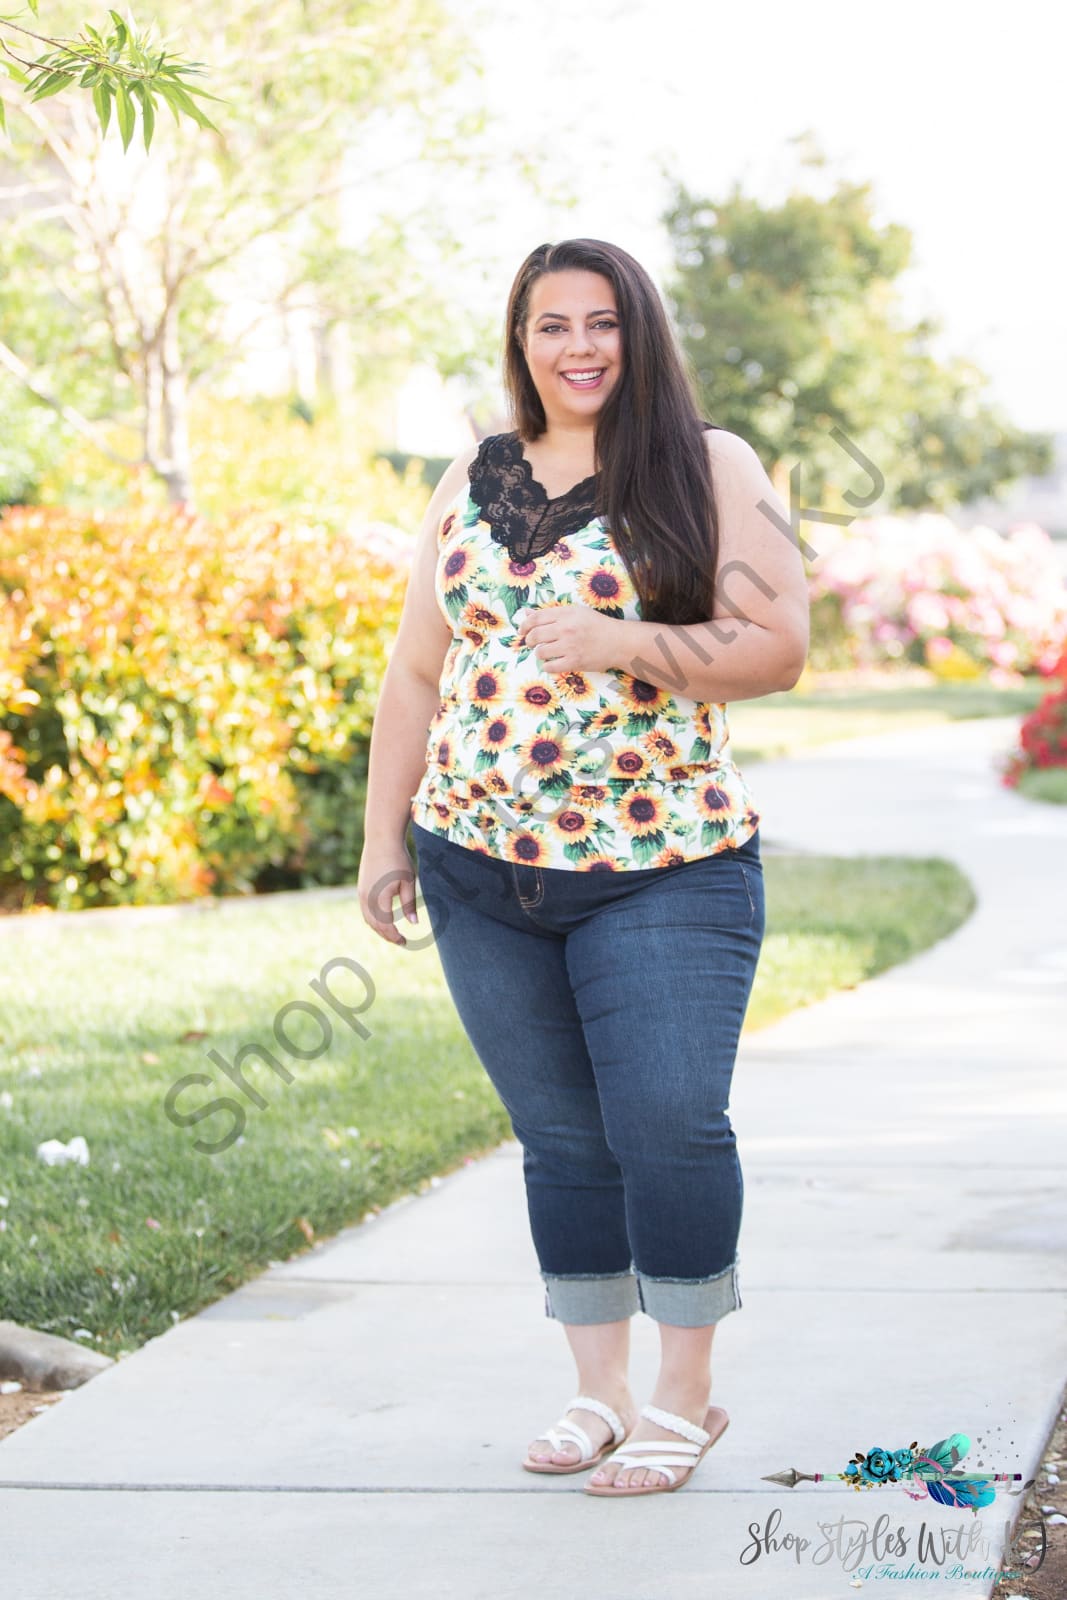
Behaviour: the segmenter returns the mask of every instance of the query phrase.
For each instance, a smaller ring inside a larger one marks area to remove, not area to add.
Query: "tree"
[[[199,133],[161,123],[150,152],[117,147],[114,134],[101,140],[86,107],[75,98],[23,104],[7,165],[20,206],[0,242],[0,363],[39,399],[103,445],[105,421],[137,422],[143,460],[164,480],[173,501],[192,502],[186,416],[189,387],[216,378],[238,358],[257,324],[234,325],[234,305],[254,287],[267,315],[299,306],[325,331],[340,323],[358,334],[366,360],[384,360],[417,339],[431,351],[433,322],[447,323],[433,269],[452,241],[451,218],[398,200],[349,238],[339,202],[371,184],[473,158],[484,122],[475,95],[457,93],[470,78],[470,47],[440,0],[321,0],[310,13],[307,0],[229,0],[224,10],[190,11],[175,0],[160,0],[155,9],[162,26],[180,22],[192,45],[208,44],[232,107],[223,127]],[[78,4],[55,0],[53,13],[77,14]]]
[[[188,63],[161,51],[157,58],[148,33],[138,33],[131,16],[129,24],[111,9],[112,31],[104,36],[86,22],[78,39],[53,39],[17,23],[13,17],[0,17],[0,22],[23,37],[54,48],[34,61],[23,60],[8,43],[0,38],[0,65],[9,78],[22,85],[29,99],[36,102],[76,85],[91,93],[102,131],[106,135],[114,102],[124,149],[128,148],[134,129],[138,102],[141,110],[144,147],[148,151],[154,133],[157,96],[171,107],[176,123],[183,114],[203,128],[216,130],[192,96],[218,99],[186,79],[203,71],[203,63]],[[5,102],[0,96],[0,130],[6,130]],[[27,0],[30,13],[38,17],[38,0]]]
[[[823,506],[850,489],[868,499],[884,478],[885,507],[940,508],[977,497],[1024,473],[1046,471],[1051,461],[1051,437],[1021,431],[981,396],[988,377],[966,360],[938,361],[931,348],[941,325],[929,318],[909,326],[899,317],[896,279],[910,262],[911,233],[897,223],[875,226],[868,186],[841,183],[826,201],[794,190],[781,204],[764,206],[734,186],[727,199],[711,201],[678,185],[664,216],[675,260],[668,298],[710,419],[746,437],[771,471],[787,457],[800,463],[803,504]]]

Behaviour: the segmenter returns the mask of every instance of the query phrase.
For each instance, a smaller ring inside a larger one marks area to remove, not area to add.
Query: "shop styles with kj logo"
[[[1016,1499],[1030,1488],[1034,1479],[1013,1490],[1004,1486],[1021,1483],[1022,1474],[992,1470],[967,1471],[960,1465],[972,1446],[968,1435],[956,1432],[922,1449],[917,1442],[890,1451],[879,1445],[856,1453],[841,1472],[802,1472],[792,1467],[766,1476],[765,1480],[793,1490],[801,1482],[845,1484],[860,1493],[899,1488],[910,1500],[930,1502],[930,1511],[917,1527],[900,1524],[888,1508],[873,1517],[841,1515],[833,1519],[814,1518],[809,1532],[785,1528],[782,1511],[777,1506],[762,1523],[751,1523],[739,1559],[741,1564],[837,1565],[860,1580],[884,1578],[946,1578],[998,1582],[1024,1575],[1013,1563],[1010,1507],[999,1530],[987,1529],[978,1513],[995,1502],[998,1486],[1008,1499]],[[933,1507],[969,1512],[970,1518],[954,1524],[934,1513]],[[1043,1537],[1034,1567],[1042,1563],[1045,1546]]]

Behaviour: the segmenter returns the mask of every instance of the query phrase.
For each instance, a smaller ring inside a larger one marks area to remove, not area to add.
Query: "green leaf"
[[[110,120],[111,110],[111,85],[104,79],[95,85],[93,91],[93,100],[101,126],[102,136],[106,136]]]
[[[45,76],[30,93],[31,100],[37,101],[55,94],[70,84],[74,75],[67,72],[54,72]]]
[[[4,132],[6,135],[6,117],[3,99],[0,99],[0,132]]]
[[[127,150],[134,131],[135,123],[135,113],[125,83],[122,79],[118,79],[114,86],[115,91],[117,119],[122,137],[124,153]]]
[[[109,14],[114,22],[115,26],[116,40],[120,49],[124,48],[128,39],[128,30],[124,21],[115,11],[111,10]]]
[[[131,92],[137,96],[141,102],[144,145],[146,152],[149,151],[155,124],[155,111],[153,99],[151,92],[143,82],[135,82],[131,87]]]
[[[179,82],[177,75],[188,70],[185,65],[166,67],[158,76],[167,77],[188,95],[194,95],[228,105],[230,102],[222,97],[214,96],[207,91],[193,84],[183,84]]]
[[[158,93],[170,107],[176,124],[180,126],[180,108],[171,98],[171,85],[166,82],[158,82],[156,86]]]
[[[160,92],[166,95],[199,126],[214,131],[219,131],[210,121],[181,86],[172,81],[165,85],[161,83],[159,87]]]

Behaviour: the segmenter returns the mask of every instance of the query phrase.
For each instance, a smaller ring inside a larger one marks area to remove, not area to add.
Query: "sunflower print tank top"
[[[639,599],[603,517],[594,514],[596,477],[551,500],[533,477],[516,432],[484,439],[468,471],[469,483],[443,512],[437,533],[436,599],[453,635],[442,666],[439,705],[429,728],[424,770],[409,811],[419,825],[464,847],[522,864],[579,871],[613,871],[668,866],[741,846],[761,822],[744,779],[730,756],[725,703],[693,701],[618,670],[551,673],[517,637],[516,614],[524,608],[582,604],[619,618],[642,619]]]

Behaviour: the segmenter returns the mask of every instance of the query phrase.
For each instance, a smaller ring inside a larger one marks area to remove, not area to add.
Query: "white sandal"
[[[587,1409],[601,1416],[612,1428],[613,1438],[595,1450],[587,1431],[565,1416],[538,1438],[547,1440],[556,1452],[570,1444],[577,1444],[581,1453],[577,1462],[558,1463],[548,1459],[539,1461],[528,1458],[521,1463],[525,1469],[538,1472],[564,1474],[585,1470],[597,1464],[627,1437],[627,1430],[616,1412],[609,1406],[593,1397],[579,1395],[568,1403],[567,1411],[577,1408]]]
[[[674,1446],[663,1440],[632,1441],[626,1447],[611,1456],[611,1462],[622,1468],[635,1467],[655,1468],[670,1481],[617,1488],[611,1483],[584,1485],[584,1492],[594,1495],[619,1497],[672,1491],[687,1482],[706,1452],[726,1430],[729,1424],[728,1414],[720,1407],[709,1406],[703,1428],[651,1404],[641,1407],[642,1416],[682,1436],[687,1442]],[[689,1469],[680,1483],[675,1468]]]

